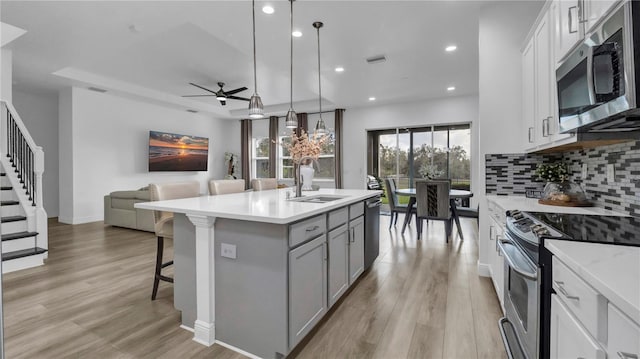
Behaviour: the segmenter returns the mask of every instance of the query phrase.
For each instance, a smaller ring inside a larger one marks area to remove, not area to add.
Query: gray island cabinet
[[[210,217],[214,223],[206,232],[208,239],[214,241],[212,257],[203,256],[198,247],[198,224],[191,218],[197,215],[202,224],[202,214],[192,214],[175,211],[174,230],[174,259],[175,267],[174,306],[182,312],[182,326],[196,329],[194,340],[202,343],[197,333],[201,295],[199,269],[198,259],[204,257],[213,262],[211,279],[211,299],[214,308],[211,327],[215,336],[213,342],[254,357],[275,358],[287,356],[294,348],[315,326],[364,271],[364,200],[379,195],[380,191],[348,190],[325,190],[321,192],[345,197],[328,203],[300,203],[286,200],[282,190],[276,190],[200,198],[201,202],[217,201],[217,205],[227,204],[227,213]],[[256,216],[256,209],[276,214],[271,218]],[[241,205],[231,199],[235,197],[253,209],[242,213]]]

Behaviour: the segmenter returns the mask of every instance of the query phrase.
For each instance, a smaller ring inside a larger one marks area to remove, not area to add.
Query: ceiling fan
[[[181,97],[197,97],[216,96],[216,98],[223,106],[226,105],[226,100],[230,99],[237,100],[250,101],[250,99],[236,96],[232,96],[235,94],[247,90],[247,87],[241,87],[233,90],[227,91],[223,90],[224,82],[219,82],[217,83],[220,88],[218,91],[214,91],[194,83],[189,83],[189,84],[204,90],[212,94],[200,95],[186,95]]]

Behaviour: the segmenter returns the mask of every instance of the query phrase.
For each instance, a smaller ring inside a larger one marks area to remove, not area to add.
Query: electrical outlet
[[[607,164],[606,169],[607,182],[613,183],[614,181],[615,183],[615,168],[614,164]]]
[[[224,257],[228,258],[235,259],[237,258],[236,251],[236,245],[229,244],[225,243],[221,243],[221,256]]]
[[[585,163],[583,163],[581,169],[581,177],[582,181],[585,181],[588,175],[588,165]]]

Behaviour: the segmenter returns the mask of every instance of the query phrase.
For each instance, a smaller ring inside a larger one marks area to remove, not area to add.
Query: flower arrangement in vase
[[[292,131],[291,142],[283,143],[283,147],[288,151],[294,163],[295,171],[295,181],[297,181],[299,172],[302,174],[303,190],[312,190],[312,183],[315,170],[313,169],[312,162],[318,159],[322,151],[324,145],[328,143],[330,137],[326,135],[315,134],[309,135],[305,130],[301,130],[299,135]]]
[[[566,163],[560,162],[546,164],[539,164],[536,169],[535,173],[539,179],[547,182],[543,192],[543,198],[539,199],[539,203],[562,206],[586,206],[591,205],[587,202],[585,192],[579,185],[569,180],[569,171]]]

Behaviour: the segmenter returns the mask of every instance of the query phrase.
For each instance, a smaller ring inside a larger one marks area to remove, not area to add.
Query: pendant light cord
[[[256,29],[255,20],[255,0],[252,0],[252,8],[253,30],[253,59],[254,65],[254,94],[257,94],[257,79],[256,60],[256,32],[255,27]]]
[[[290,107],[292,110],[293,106],[293,100],[292,102],[293,94],[293,33],[293,1],[295,0],[290,0]]]
[[[317,31],[318,55],[318,76],[319,96],[319,103],[320,121],[322,121],[322,105],[321,84],[321,80],[320,59],[320,27],[323,25],[319,25],[321,26],[316,27]]]

